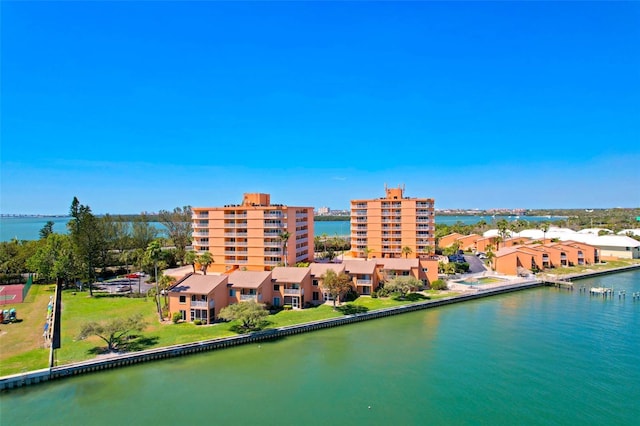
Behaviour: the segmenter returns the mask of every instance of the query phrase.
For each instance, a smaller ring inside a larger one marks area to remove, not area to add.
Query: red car
[[[137,279],[144,276],[144,273],[142,272],[135,272],[137,273],[133,273],[126,275],[126,278],[135,279]]]

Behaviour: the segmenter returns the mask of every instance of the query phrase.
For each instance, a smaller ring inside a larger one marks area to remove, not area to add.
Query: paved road
[[[469,263],[470,269],[469,268],[469,273],[476,273],[483,272],[487,270],[485,266],[484,265],[483,260],[474,255],[464,255],[464,257],[467,263]]]

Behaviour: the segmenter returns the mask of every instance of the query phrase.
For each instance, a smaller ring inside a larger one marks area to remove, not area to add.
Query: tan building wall
[[[429,198],[411,198],[403,197],[403,188],[385,188],[385,197],[377,199],[360,199],[351,201],[351,256],[365,258],[365,249],[371,250],[367,258],[402,257],[402,247],[408,247],[412,250],[410,256],[415,258],[429,250],[435,250],[435,223],[434,200]]]
[[[312,292],[313,292],[311,275],[309,266],[305,268],[289,267],[276,267],[271,273],[272,293],[270,303],[276,306],[290,306],[294,309],[300,309],[304,307],[306,302],[312,303]],[[281,275],[291,275],[291,278],[275,278],[279,275],[279,271],[284,273]]]
[[[198,254],[208,250],[212,255],[213,263],[208,267],[211,272],[223,272],[234,269],[262,271],[270,269],[280,264],[292,265],[301,261],[312,261],[314,257],[313,235],[313,207],[291,207],[271,204],[269,194],[244,194],[243,203],[239,205],[229,205],[222,207],[193,207],[193,245]],[[280,237],[285,231],[291,235],[287,242],[286,259],[283,250],[283,243]]]
[[[190,322],[196,319],[192,314],[192,310],[213,310],[213,320],[217,320],[221,309],[228,306],[227,285],[227,276],[218,277],[214,276],[206,277],[201,275],[189,274],[174,284],[168,294],[169,306],[169,317],[172,318],[174,313],[179,312],[183,312],[183,319]],[[199,280],[209,280],[213,283],[206,290],[198,287],[189,285],[191,278]],[[211,322],[210,314],[207,316],[205,323]]]
[[[449,247],[460,238],[464,236],[463,235],[458,233],[453,233],[447,235],[440,238],[438,242],[438,247],[443,248],[447,248]]]
[[[466,251],[468,250],[475,249],[476,247],[476,241],[482,238],[482,237],[476,234],[471,234],[466,236],[462,236],[459,238],[457,240],[459,244],[459,249]]]

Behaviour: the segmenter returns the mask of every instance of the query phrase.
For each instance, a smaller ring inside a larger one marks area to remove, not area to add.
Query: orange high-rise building
[[[278,265],[293,265],[301,261],[314,261],[313,207],[293,207],[270,203],[270,195],[259,193],[245,193],[242,204],[219,207],[193,207],[193,247],[199,254],[209,250],[214,260],[207,270],[218,272],[225,272],[236,269],[260,271],[269,270]],[[287,232],[290,236],[286,242],[286,253],[282,237]]]
[[[423,257],[435,251],[435,223],[434,200],[430,198],[412,198],[404,197],[404,187],[390,188],[385,187],[385,197],[376,199],[360,199],[351,201],[351,255],[355,257],[381,258],[396,257]]]

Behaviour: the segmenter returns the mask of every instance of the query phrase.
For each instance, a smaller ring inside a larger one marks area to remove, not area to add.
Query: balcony
[[[263,225],[265,229],[266,228],[281,228],[285,225],[282,222],[278,221],[271,222],[265,221]]]
[[[253,301],[257,302],[258,300],[258,295],[250,295],[240,294],[239,296],[239,300],[243,302],[246,301]]]
[[[192,218],[195,219],[207,219],[209,218],[209,214],[207,213],[198,213],[200,214],[196,214],[192,215]]]
[[[372,280],[370,279],[357,279],[356,281],[356,285],[371,286],[372,284]]]
[[[282,250],[278,249],[279,250],[266,250],[264,251],[264,255],[269,256],[277,256],[282,255]]]
[[[284,291],[284,295],[287,296],[300,296],[304,295],[304,289],[297,289],[289,288],[285,288]]]
[[[264,260],[264,264],[267,265],[277,265],[283,261],[279,260]]]
[[[209,235],[208,229],[207,231],[199,231],[193,232],[193,236],[198,237],[208,237]]]
[[[197,307],[204,308],[208,308],[209,303],[206,301],[192,301],[191,300],[190,305],[192,308]],[[209,302],[213,302],[213,299],[212,301]],[[213,305],[213,303],[210,304]],[[211,307],[213,307],[212,305]]]
[[[193,226],[196,229],[207,229],[209,228],[209,224],[207,223],[194,223]]]
[[[247,236],[247,232],[225,232],[224,235],[226,237],[245,237]]]
[[[227,219],[245,219],[247,218],[247,214],[245,213],[243,214],[224,214],[224,218]]]
[[[281,212],[266,212],[263,217],[267,219],[282,219],[284,218],[284,214]]]
[[[225,250],[224,254],[230,256],[247,256],[247,252],[246,250],[242,251],[236,250],[238,251],[230,250]]]

